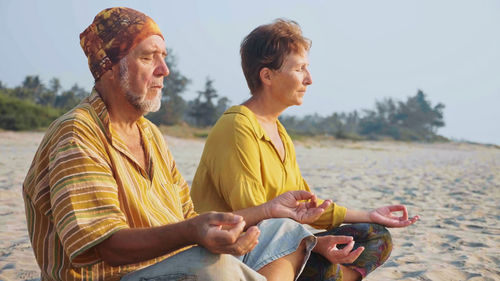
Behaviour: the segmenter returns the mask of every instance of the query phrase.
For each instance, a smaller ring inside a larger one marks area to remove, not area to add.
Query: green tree
[[[55,99],[54,106],[57,108],[62,108],[60,109],[68,110],[74,107],[84,98],[90,94],[85,90],[86,89],[80,87],[75,83],[69,90],[65,91],[64,91],[59,95],[57,95]]]
[[[0,93],[0,128],[10,130],[31,130],[46,127],[62,113],[58,110],[50,107],[41,106],[27,100],[23,100]]]
[[[203,91],[198,91],[198,97],[192,101],[189,102],[189,109],[188,114],[194,121],[194,126],[205,127],[215,124],[218,117],[217,113],[217,109],[212,100],[218,97],[217,92],[213,86],[214,79],[206,78],[205,86]],[[227,98],[221,102],[221,107],[226,105],[228,101]]]
[[[216,120],[228,109],[231,101],[226,97],[222,97],[218,99],[216,107]]]
[[[11,93],[14,97],[25,100],[28,100],[34,103],[36,103],[40,100],[38,99],[40,94],[45,88],[40,79],[39,76],[26,76],[21,85],[15,88]]]
[[[61,88],[60,80],[57,78],[52,78],[49,82],[49,87],[42,92],[39,96],[37,100],[37,104],[39,104],[47,106],[55,106],[56,99],[59,92],[62,87]]]
[[[397,118],[401,127],[405,132],[408,138],[416,140],[421,139],[429,140],[433,139],[438,128],[443,127],[445,124],[443,118],[443,109],[445,108],[444,104],[440,103],[433,107],[430,101],[428,101],[424,92],[419,89],[416,95],[412,97],[409,97],[405,103],[401,102],[399,103],[399,107],[397,111]]]
[[[359,128],[360,134],[368,136],[371,138],[377,138],[377,136],[388,136],[398,140],[433,140],[436,136],[437,128],[444,126],[443,115],[444,105],[440,103],[433,107],[430,101],[428,101],[423,91],[418,90],[416,95],[410,97],[404,102],[396,102],[390,98],[376,103],[376,110],[366,110],[364,117],[360,119]]]

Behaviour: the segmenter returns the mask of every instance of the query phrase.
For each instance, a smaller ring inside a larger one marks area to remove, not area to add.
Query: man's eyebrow
[[[157,53],[161,54],[163,56],[167,56],[167,51],[163,49],[157,48],[150,48],[152,49],[147,49],[142,51],[141,54],[144,55],[149,55]]]

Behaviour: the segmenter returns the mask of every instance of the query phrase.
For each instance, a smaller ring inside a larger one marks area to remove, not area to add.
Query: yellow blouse
[[[253,112],[244,106],[233,106],[225,112],[212,129],[207,139],[201,159],[192,184],[191,195],[196,211],[200,213],[208,211],[232,211],[259,205],[268,201],[288,191],[297,190],[311,190],[301,175],[296,159],[294,146],[284,127],[277,120],[278,130],[285,148],[285,158],[282,163],[280,157],[270,139],[258,122]],[[312,226],[316,228],[327,229],[340,225],[344,220],[346,208],[332,203]]]

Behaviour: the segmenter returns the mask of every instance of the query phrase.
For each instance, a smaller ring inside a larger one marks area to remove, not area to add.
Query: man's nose
[[[155,73],[153,73],[157,76],[161,76],[164,77],[169,75],[170,73],[170,71],[164,59],[160,59],[160,61],[155,70]]]

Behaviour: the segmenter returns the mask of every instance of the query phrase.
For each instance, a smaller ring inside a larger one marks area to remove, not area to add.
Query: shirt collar
[[[94,87],[89,97],[89,101],[90,105],[96,113],[99,120],[101,124],[101,128],[111,142],[113,141],[113,137],[111,128],[111,124],[108,111],[106,106],[103,100],[100,95]],[[150,126],[148,126],[148,122],[144,116],[141,116],[137,121],[137,123],[140,128],[146,139],[150,140],[153,136]]]
[[[258,138],[268,140],[266,141],[271,141],[271,140],[262,127],[258,121],[256,115],[247,107],[243,105],[235,105],[237,106],[233,106],[227,110],[224,114],[240,114],[248,118]],[[281,125],[279,121],[278,122],[278,128],[281,129],[280,126]]]

